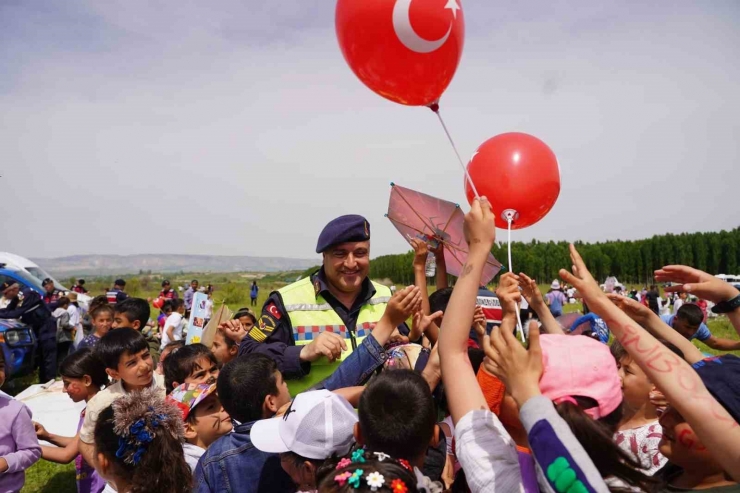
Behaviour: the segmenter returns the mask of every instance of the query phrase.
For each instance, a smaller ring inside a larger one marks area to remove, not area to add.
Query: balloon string
[[[508,266],[509,272],[512,272],[512,264],[511,241],[511,235],[512,215],[507,215],[508,226],[507,231],[508,255]],[[520,337],[523,343],[525,342],[525,338],[521,318],[519,304],[516,305],[517,329],[520,335]]]
[[[453,149],[462,168],[467,181],[470,185],[473,192],[476,198],[480,198],[479,194],[466,167],[446,126],[443,120],[439,111],[439,106],[436,102],[428,106],[437,116],[442,126]]]

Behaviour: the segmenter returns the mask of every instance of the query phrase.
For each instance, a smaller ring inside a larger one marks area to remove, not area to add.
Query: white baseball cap
[[[302,393],[296,396],[284,416],[257,421],[252,427],[250,434],[253,445],[262,452],[277,453],[292,452],[309,459],[326,459],[334,455],[347,455],[354,441],[353,432],[358,419],[356,412],[346,399],[327,390],[316,390]]]

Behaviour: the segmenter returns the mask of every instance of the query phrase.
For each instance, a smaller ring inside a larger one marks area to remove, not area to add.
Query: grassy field
[[[250,305],[249,288],[255,277],[260,288],[257,306],[254,310],[258,312],[270,292],[292,282],[299,276],[300,271],[268,275],[243,273],[231,274],[182,274],[174,276],[152,275],[142,275],[127,278],[127,292],[132,296],[147,298],[153,298],[158,295],[162,279],[168,278],[174,287],[187,285],[193,279],[198,279],[202,285],[211,284],[215,286],[214,297],[216,309],[220,303],[225,303],[233,310]],[[26,484],[22,491],[26,493],[76,493],[74,464],[60,465],[41,460],[26,472]],[[718,317],[707,322],[713,334],[719,337],[738,339],[738,336],[726,317]],[[30,385],[37,382],[36,374],[7,383],[3,390],[14,395]],[[112,283],[112,279],[88,279],[86,286],[93,295],[103,294]],[[564,313],[581,311],[582,307],[580,303],[565,305]],[[717,354],[719,353],[697,341],[693,341],[704,353]],[[159,311],[152,308],[152,317],[156,316]],[[545,292],[550,287],[542,284],[541,289]],[[733,352],[739,356],[740,352]]]

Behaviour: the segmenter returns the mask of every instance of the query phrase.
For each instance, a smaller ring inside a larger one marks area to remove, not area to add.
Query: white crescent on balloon
[[[437,50],[447,41],[452,29],[452,21],[444,36],[437,40],[431,41],[423,39],[416,33],[411,25],[409,12],[412,0],[396,0],[393,12],[393,24],[394,30],[400,42],[407,48],[412,51],[419,53],[430,53]],[[453,15],[456,19],[456,14],[460,7],[455,0],[449,0],[447,5],[443,8],[452,10]]]

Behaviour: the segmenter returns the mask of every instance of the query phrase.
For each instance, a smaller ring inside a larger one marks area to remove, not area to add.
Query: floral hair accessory
[[[351,461],[354,463],[365,463],[366,461],[364,455],[365,452],[363,448],[361,448],[354,451],[351,456]]]
[[[348,480],[349,485],[356,489],[358,489],[359,488],[362,477],[363,471],[362,469],[356,469],[351,475]]]
[[[349,472],[345,472],[343,473],[335,476],[334,479],[340,486],[344,486],[347,481],[352,475],[353,474]]]
[[[352,464],[352,460],[348,458],[342,458],[338,463],[336,467],[336,470],[342,469]]]
[[[400,479],[394,479],[391,483],[391,489],[392,493],[408,493],[408,488],[404,482]]]
[[[146,389],[139,392],[134,392],[121,397],[112,404],[113,412],[113,431],[119,438],[119,447],[116,453],[116,457],[131,465],[138,465],[152,441],[159,435],[168,433],[177,439],[183,438],[183,429],[182,416],[180,410],[172,404],[165,403],[161,398],[157,389]]]
[[[377,458],[379,462],[382,462],[386,460],[391,458],[389,455],[382,452],[374,452],[374,454]]]
[[[413,469],[410,464],[406,459],[399,459],[398,461],[403,467],[409,471],[413,471]]]
[[[377,472],[371,472],[365,478],[372,491],[377,491],[377,489],[382,487],[385,482],[384,476]]]

